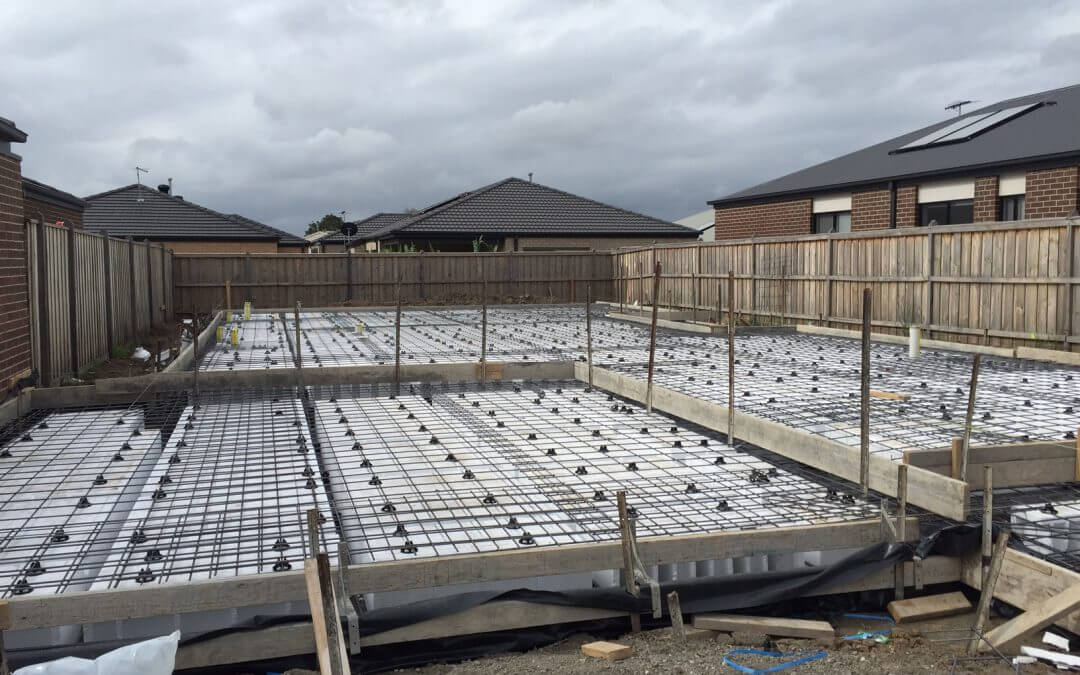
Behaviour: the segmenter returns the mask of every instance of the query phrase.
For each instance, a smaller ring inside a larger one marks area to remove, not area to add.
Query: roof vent
[[[159,184],[157,187],[158,191],[167,196],[170,192],[170,186],[167,184]]]

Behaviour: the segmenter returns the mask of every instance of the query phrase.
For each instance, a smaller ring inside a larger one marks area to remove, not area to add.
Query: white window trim
[[[920,204],[970,199],[974,199],[974,179],[962,179],[922,184],[918,185],[918,200]]]

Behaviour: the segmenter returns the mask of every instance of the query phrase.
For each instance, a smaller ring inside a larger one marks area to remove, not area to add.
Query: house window
[[[839,212],[819,213],[814,214],[813,229],[814,233],[818,234],[822,234],[838,232],[851,232],[851,211],[837,211]]]
[[[1000,221],[1006,221],[1023,220],[1025,217],[1025,195],[1012,195],[1000,198]]]
[[[938,225],[961,224],[968,224],[973,222],[973,199],[968,199],[926,203],[920,204],[920,226],[926,226],[932,223]]]

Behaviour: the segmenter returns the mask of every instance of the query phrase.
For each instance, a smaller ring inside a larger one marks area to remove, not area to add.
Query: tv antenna
[[[958,116],[962,115],[962,107],[966,105],[974,103],[979,101],[973,100],[958,100],[951,103],[944,108],[950,110],[956,110]]]
[[[137,181],[137,185],[141,188],[141,173],[149,173],[149,170],[138,166],[135,167]],[[141,189],[137,194],[137,201],[142,203],[143,199],[141,195]]]

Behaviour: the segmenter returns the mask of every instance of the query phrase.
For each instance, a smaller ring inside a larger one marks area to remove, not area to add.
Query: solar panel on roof
[[[1043,102],[1037,102],[974,115],[958,120],[951,124],[936,130],[904,145],[889,154],[904,152],[932,146],[963,142],[1041,106]]]

